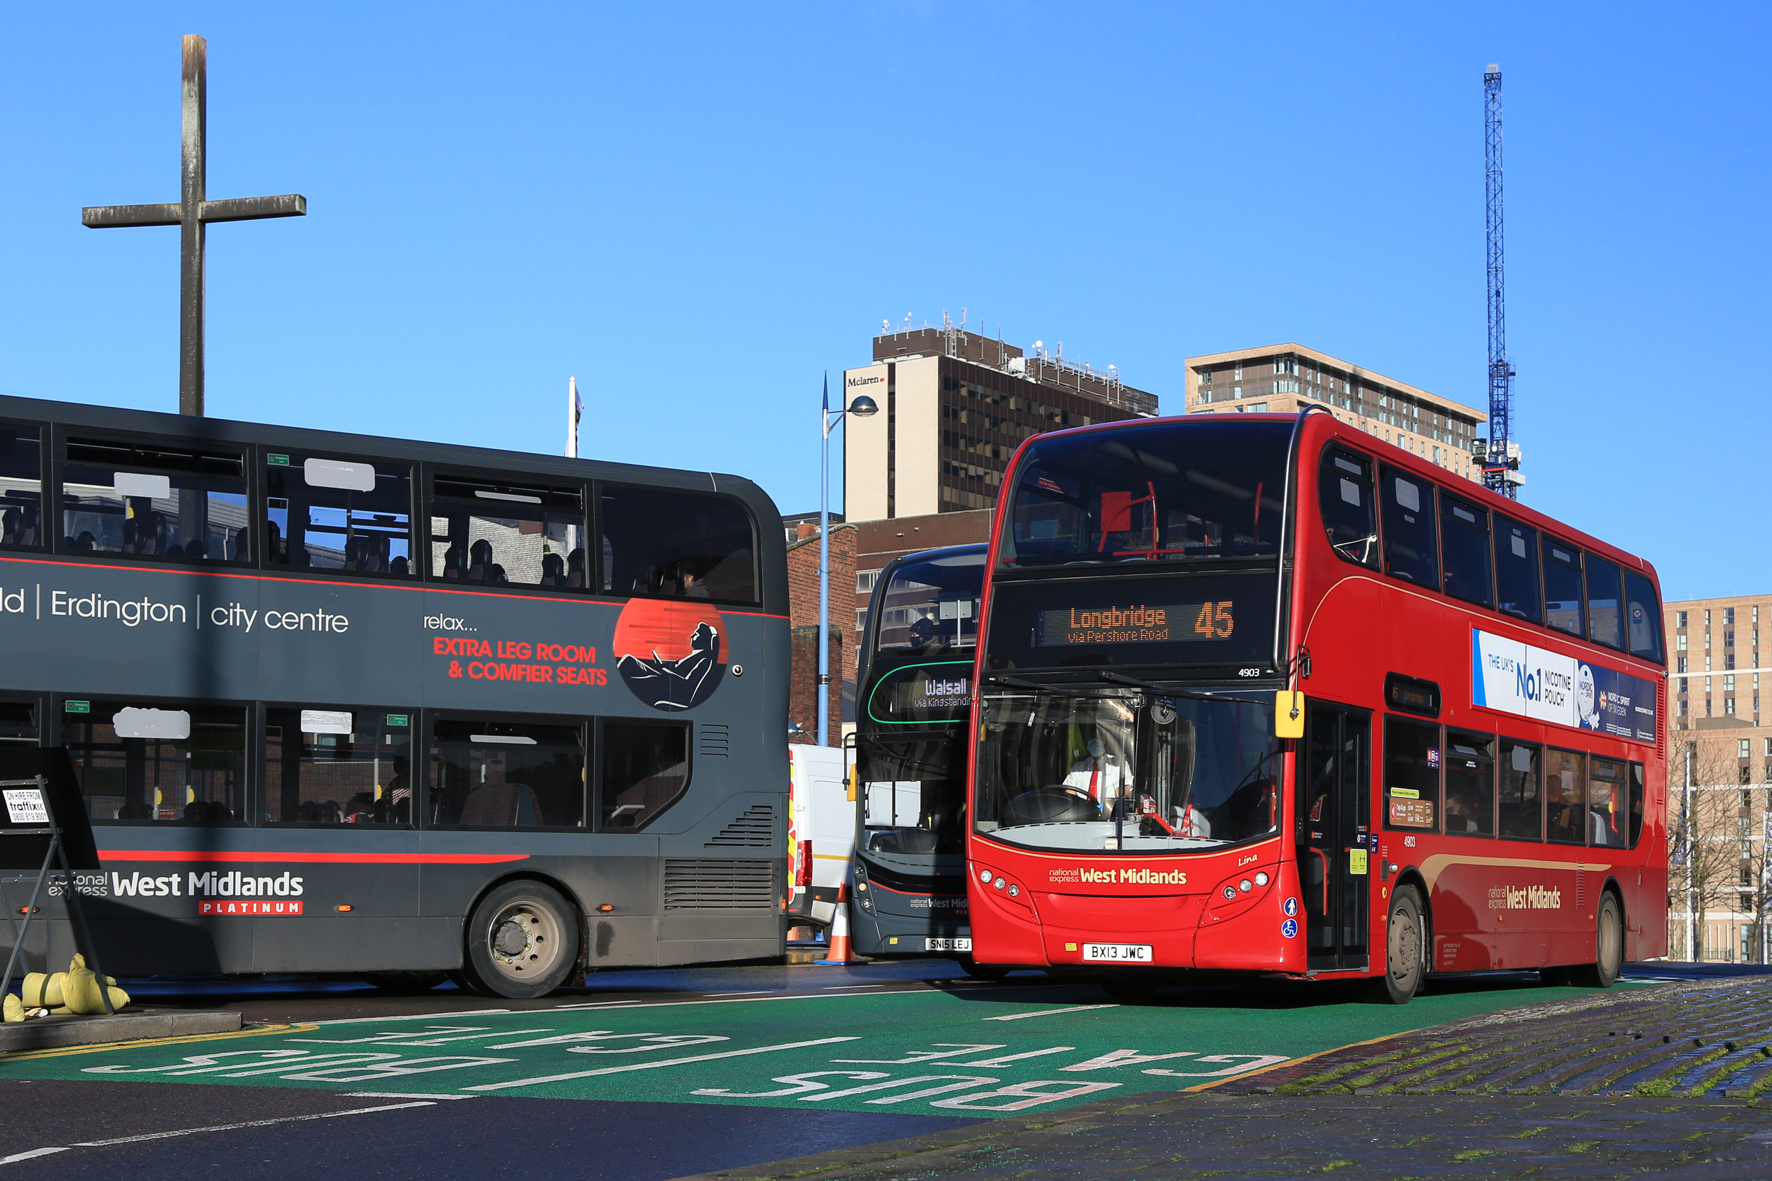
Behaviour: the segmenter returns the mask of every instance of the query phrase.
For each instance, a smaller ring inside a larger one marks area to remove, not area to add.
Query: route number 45
[[[1223,601],[1218,603],[1208,602],[1202,604],[1197,615],[1193,629],[1196,634],[1208,638],[1227,638],[1232,635],[1234,624],[1232,612],[1233,601]]]

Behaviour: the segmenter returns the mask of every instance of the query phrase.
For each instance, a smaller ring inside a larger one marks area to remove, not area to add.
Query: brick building
[[[820,550],[815,517],[811,521],[795,520],[796,538],[787,548],[791,640],[789,721],[800,729],[790,733],[791,742],[817,743],[817,700],[819,573]],[[843,734],[843,722],[854,696],[854,664],[849,613],[846,609],[855,580],[856,526],[833,523],[830,536],[830,665],[832,681],[827,718],[832,738]]]
[[[1670,831],[1675,833],[1671,928],[1675,957],[1733,961],[1764,962],[1766,954],[1765,918],[1772,909],[1772,710],[1763,709],[1761,683],[1772,661],[1772,594],[1667,602],[1664,609],[1669,658],[1668,724]],[[1688,873],[1679,846],[1683,837],[1682,816],[1689,799],[1695,853]],[[1687,933],[1693,909],[1701,915],[1697,941]]]

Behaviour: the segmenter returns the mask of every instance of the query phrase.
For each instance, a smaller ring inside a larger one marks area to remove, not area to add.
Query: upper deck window
[[[1382,512],[1384,532],[1384,568],[1386,573],[1427,588],[1438,588],[1439,568],[1434,520],[1434,484],[1387,466],[1381,470]]]
[[[1275,557],[1279,550],[1291,423],[1224,420],[1114,428],[1034,441],[1020,464],[998,556],[1004,565],[1019,568],[1096,563]]]
[[[0,426],[0,507],[3,529],[0,533],[0,548],[15,549],[40,548],[44,543],[42,524],[42,466],[39,428],[27,426]]]
[[[1378,563],[1377,509],[1373,486],[1373,461],[1360,453],[1332,447],[1324,451],[1319,470],[1319,511],[1331,548],[1345,560],[1375,567]]]
[[[737,500],[716,495],[606,485],[601,488],[601,518],[603,559],[602,588],[604,593],[757,602],[754,529],[748,510]]]
[[[266,561],[268,565],[414,577],[418,572],[412,559],[410,465],[383,460],[330,458],[302,453],[271,452],[266,455]]]
[[[1626,623],[1630,653],[1659,663],[1663,658],[1662,643],[1661,612],[1654,587],[1649,578],[1627,569],[1624,574],[1626,609]]]
[[[174,562],[245,562],[250,560],[246,482],[241,452],[222,448],[193,448],[180,441],[131,441],[75,437],[67,439],[62,479],[64,551],[124,554]]]
[[[1623,649],[1620,570],[1617,565],[1589,554],[1586,561],[1587,598],[1589,637],[1592,641],[1617,649]]]
[[[1536,624],[1543,621],[1538,564],[1539,541],[1537,531],[1498,513],[1494,519],[1494,546],[1498,608],[1501,612]]]
[[[1543,542],[1543,561],[1546,615],[1545,622],[1548,627],[1582,637],[1585,633],[1582,575],[1582,553],[1578,550],[1547,538]]]
[[[571,588],[587,587],[583,492],[579,486],[518,485],[468,476],[442,475],[435,477],[429,507],[433,578],[473,582]]]
[[[934,658],[960,651],[970,652],[975,646],[985,554],[982,547],[972,552],[950,553],[923,560],[908,561],[894,567],[888,582],[875,594],[881,617],[876,650]]]
[[[1442,492],[1440,499],[1443,572],[1445,593],[1484,607],[1492,607],[1494,600],[1490,561],[1489,516],[1488,510]]]

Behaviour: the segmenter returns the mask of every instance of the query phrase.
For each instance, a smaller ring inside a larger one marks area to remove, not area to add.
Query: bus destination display
[[[1198,642],[1230,639],[1235,631],[1234,599],[1189,603],[1153,604],[1141,603],[1084,608],[1072,607],[1041,610],[1036,616],[1035,647],[1178,642]]]

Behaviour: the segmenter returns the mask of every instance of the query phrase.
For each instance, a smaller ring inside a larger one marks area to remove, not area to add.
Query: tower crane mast
[[[1507,357],[1505,341],[1505,284],[1504,263],[1502,102],[1500,67],[1491,63],[1484,75],[1485,113],[1488,361],[1488,452],[1483,468],[1485,486],[1516,500],[1523,478],[1519,473],[1519,452],[1511,427],[1512,395],[1511,380],[1515,373]]]

